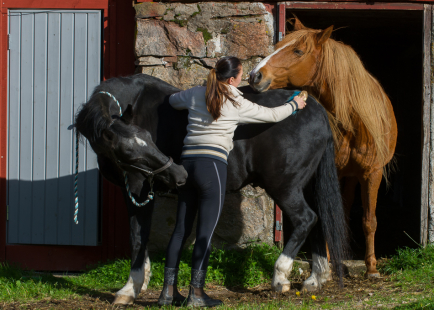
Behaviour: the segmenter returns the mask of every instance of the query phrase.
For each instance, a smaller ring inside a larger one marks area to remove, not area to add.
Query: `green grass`
[[[41,274],[29,271],[24,271],[17,267],[6,264],[0,265],[0,291],[0,301],[21,301],[34,299],[53,298],[64,298],[86,294],[93,296],[97,295],[101,292],[113,292],[121,288],[128,279],[130,267],[130,260],[122,259],[99,264],[92,267],[75,277],[65,277],[59,278],[49,274]],[[270,281],[272,275],[274,263],[280,253],[279,249],[264,244],[249,247],[241,251],[215,249],[211,252],[206,282],[210,283],[229,286],[253,287]],[[151,257],[152,277],[148,287],[158,289],[162,287],[164,279],[164,253]],[[192,248],[182,253],[178,283],[180,287],[186,287],[190,280]]]
[[[211,252],[207,275],[206,282],[221,285],[232,287],[236,286],[249,287],[254,287],[269,282],[272,276],[274,264],[281,252],[278,248],[264,244],[251,246],[241,251],[215,249]],[[164,255],[160,254],[152,259],[152,277],[149,286],[155,288],[162,287],[164,279]],[[178,279],[178,286],[183,287],[188,286],[190,279],[192,250],[191,248],[182,254]]]
[[[130,268],[130,260],[122,259],[99,264],[91,267],[75,277],[55,277],[49,273],[43,274],[23,270],[12,265],[6,264],[0,265],[0,301],[6,303],[16,301],[21,303],[45,299],[62,299],[81,298],[87,295],[97,297],[110,295],[122,287],[127,281]],[[380,273],[389,275],[386,284],[387,288],[377,289],[374,282],[372,289],[374,293],[368,300],[363,302],[364,306],[382,308],[377,305],[393,305],[394,309],[434,309],[434,244],[423,248],[412,249],[408,248],[398,250],[397,254],[380,264]],[[272,275],[274,263],[280,253],[279,249],[265,245],[253,245],[241,251],[214,249],[211,254],[207,277],[207,283],[221,285],[229,287],[253,287],[270,282]],[[356,306],[356,299],[352,300],[347,296],[349,300],[339,302],[330,300],[319,292],[315,302],[308,297],[300,304],[295,304],[291,299],[273,300],[265,304],[250,302],[243,304],[222,306],[217,309],[334,309],[338,307],[349,309]],[[149,286],[154,289],[160,289],[164,279],[164,254],[159,254],[152,257],[152,277]],[[186,287],[190,281],[191,259],[192,249],[184,250],[181,260],[179,278],[179,287]],[[293,268],[298,271],[298,265]],[[169,307],[165,309],[176,309]]]

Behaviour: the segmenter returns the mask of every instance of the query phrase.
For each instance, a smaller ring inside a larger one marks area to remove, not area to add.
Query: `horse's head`
[[[306,86],[311,86],[316,76],[321,60],[321,53],[323,44],[328,40],[333,30],[333,25],[324,30],[318,30],[307,28],[295,17],[293,32],[287,34],[285,38],[275,46],[275,52],[264,59],[251,71],[249,79],[249,84],[255,91],[262,92],[271,89],[282,88],[292,86],[299,88]]]
[[[161,181],[171,188],[184,185],[188,174],[182,166],[175,164],[171,164],[171,159],[162,153],[155,144],[150,133],[146,130],[132,124],[125,123],[121,120],[117,120],[108,128],[103,131],[100,140],[99,145],[104,147],[109,154],[109,156],[122,170],[133,172],[139,172],[147,176],[151,173],[161,169],[162,171],[154,174],[155,178]]]
[[[162,153],[155,144],[149,131],[135,125],[133,121],[133,114],[131,105],[126,109],[121,117],[118,116],[119,107],[114,102],[114,108],[109,106],[113,101],[109,96],[100,94],[94,96],[85,104],[77,115],[76,120],[76,126],[78,131],[87,138],[92,148],[97,155],[110,159],[113,164],[113,169],[119,168],[124,171],[141,174],[148,177],[147,171],[153,171],[158,170],[163,167],[169,162],[170,158]],[[172,164],[160,172],[155,174],[155,179],[163,182],[170,188],[184,185],[188,174],[182,166],[176,164]]]

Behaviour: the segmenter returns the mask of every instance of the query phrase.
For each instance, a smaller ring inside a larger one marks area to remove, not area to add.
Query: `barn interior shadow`
[[[417,247],[416,243],[410,239],[420,242],[421,175],[422,135],[423,70],[422,66],[423,26],[423,11],[335,10],[291,10],[286,11],[289,18],[294,13],[306,27],[324,29],[333,24],[336,30],[332,33],[333,38],[353,47],[370,73],[377,78],[384,88],[392,103],[398,126],[398,140],[395,154],[396,162],[396,170],[391,173],[389,185],[383,180],[378,193],[377,212],[377,226],[375,250],[378,258],[394,254],[398,247]],[[362,211],[360,193],[360,185],[356,190],[355,200],[350,215],[351,245],[354,259],[364,259],[365,241],[362,225]],[[310,254],[310,248],[307,243],[301,250]],[[289,228],[284,225],[286,237],[290,232]],[[292,30],[289,24],[287,30]]]

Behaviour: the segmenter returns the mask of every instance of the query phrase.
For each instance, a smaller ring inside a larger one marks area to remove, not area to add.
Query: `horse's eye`
[[[304,52],[302,50],[296,49],[295,48],[294,53],[298,56],[303,56]]]

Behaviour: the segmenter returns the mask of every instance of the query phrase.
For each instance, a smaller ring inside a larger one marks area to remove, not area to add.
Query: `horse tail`
[[[334,269],[338,276],[340,285],[342,286],[343,269],[342,268],[342,261],[348,253],[348,230],[345,217],[340,189],[335,162],[335,158],[333,137],[330,130],[326,148],[319,165],[317,169],[315,187],[315,202],[318,212],[321,229],[327,243],[330,255],[330,259]]]

